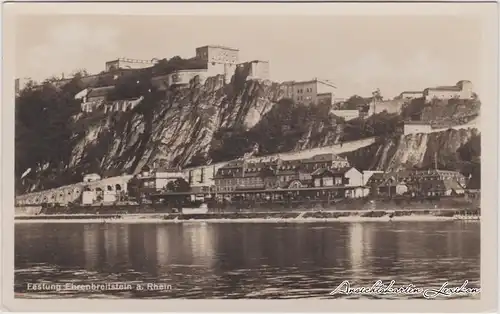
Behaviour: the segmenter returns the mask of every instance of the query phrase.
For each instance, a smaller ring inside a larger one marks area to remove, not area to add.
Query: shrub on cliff
[[[363,138],[375,136],[390,137],[398,133],[403,122],[401,115],[384,112],[370,116],[368,119],[357,118],[347,122],[344,128],[343,140],[346,141],[358,140]]]
[[[164,59],[160,60],[157,64],[153,66],[152,71],[152,75],[155,76],[166,75],[178,70],[198,69],[202,69],[206,68],[206,63],[200,59],[195,57],[188,59],[184,59],[178,56],[176,56],[169,59]]]
[[[368,105],[370,103],[371,99],[372,98],[366,98],[356,95],[354,95],[349,98],[341,105],[339,109],[346,110],[358,110],[359,107],[363,107]]]

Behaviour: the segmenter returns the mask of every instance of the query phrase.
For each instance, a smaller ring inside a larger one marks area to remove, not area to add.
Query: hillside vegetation
[[[325,146],[374,136],[379,138],[376,143],[363,149],[346,154],[353,164],[362,169],[386,169],[407,166],[429,167],[431,155],[437,152],[443,167],[466,171],[478,168],[480,152],[478,148],[480,135],[467,130],[408,138],[400,136],[403,120],[419,113],[419,117],[432,116],[460,118],[479,111],[480,106],[460,103],[437,104],[433,107],[415,102],[406,107],[401,115],[383,112],[365,119],[345,120],[332,114],[330,106],[305,106],[284,98],[279,84],[270,82],[247,80],[247,70],[238,70],[229,84],[224,84],[222,77],[211,77],[203,84],[194,79],[187,88],[171,88],[161,91],[152,86],[151,77],[185,67],[197,67],[196,59],[184,60],[175,57],[169,60],[161,60],[154,68],[127,72],[117,78],[112,78],[107,74],[95,80],[91,86],[114,84],[116,89],[107,97],[111,100],[143,96],[144,100],[132,111],[107,113],[99,112],[81,113],[79,104],[73,96],[88,85],[86,79],[78,76],[59,88],[47,81],[39,89],[29,85],[16,100],[16,148],[15,172],[18,179],[27,168],[33,169],[24,180],[16,180],[16,191],[20,193],[54,187],[81,181],[83,174],[94,172],[107,176],[136,173],[142,166],[155,162],[170,166],[191,166],[229,160],[251,154],[256,156]],[[355,103],[361,99],[351,99]]]

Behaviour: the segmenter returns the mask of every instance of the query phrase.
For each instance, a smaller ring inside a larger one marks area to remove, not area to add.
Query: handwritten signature
[[[450,286],[449,282],[445,282],[438,288],[426,288],[418,287],[412,284],[396,286],[395,279],[386,284],[381,280],[377,280],[372,286],[358,287],[352,287],[349,281],[344,281],[329,294],[332,295],[340,294],[349,295],[385,295],[389,294],[394,295],[423,295],[424,298],[429,299],[433,299],[439,296],[449,297],[456,295],[464,296],[465,295],[474,295],[480,293],[480,288],[467,287],[469,281],[465,280],[461,286],[451,287]]]

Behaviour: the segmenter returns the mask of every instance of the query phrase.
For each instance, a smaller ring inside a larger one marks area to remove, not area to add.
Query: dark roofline
[[[459,87],[455,86],[443,86],[439,87],[427,88],[426,91],[459,91],[463,90]]]
[[[195,49],[208,48],[217,48],[229,50],[235,51],[239,51],[239,49],[229,47],[220,45],[206,45],[204,46],[198,47]]]
[[[269,61],[261,60],[251,60],[253,61],[242,62],[245,63],[260,63],[258,62],[265,63],[269,63]]]
[[[404,121],[404,124],[407,125],[407,124],[410,125],[431,125],[431,122],[425,121]]]
[[[332,84],[328,82],[317,79],[311,79],[313,80],[301,81],[292,81],[293,83],[293,85],[305,84],[314,83],[318,83],[332,87],[336,89],[338,88]]]
[[[420,94],[424,92],[422,91],[404,91],[399,95],[406,93],[420,93]]]

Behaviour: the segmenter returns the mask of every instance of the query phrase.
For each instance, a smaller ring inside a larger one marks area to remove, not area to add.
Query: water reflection
[[[360,284],[372,284],[376,280],[395,280],[400,284],[441,285],[444,281],[463,282],[466,278],[473,285],[479,285],[480,245],[479,223],[447,222],[418,223],[414,222],[386,223],[243,224],[28,224],[16,225],[16,277],[16,291],[25,291],[25,283],[38,281],[57,282],[63,281],[98,282],[112,281],[169,283],[175,288],[171,292],[152,292],[145,296],[167,298],[253,298],[324,297],[344,279]],[[146,297],[129,294],[119,297]]]

